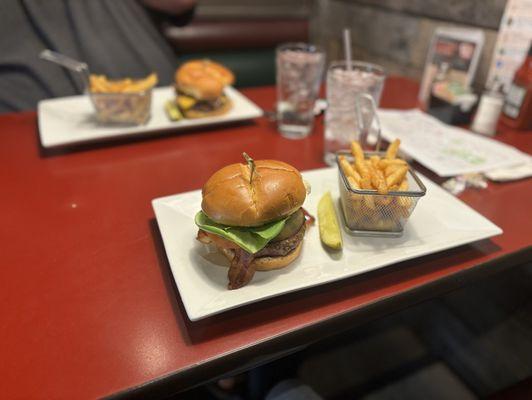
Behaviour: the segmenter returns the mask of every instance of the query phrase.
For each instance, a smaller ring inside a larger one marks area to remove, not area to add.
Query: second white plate
[[[165,113],[164,105],[167,100],[175,98],[174,87],[162,87],[153,89],[151,117],[147,124],[140,126],[107,126],[98,124],[95,118],[95,112],[88,96],[83,95],[44,100],[38,103],[38,121],[41,144],[46,148],[98,141],[115,138],[140,135],[155,132],[174,130],[180,130],[192,127],[197,127],[221,124],[252,119],[262,116],[262,110],[240,92],[230,86],[225,89],[227,95],[233,102],[233,108],[227,113],[223,115],[197,119],[185,119],[178,121],[170,121]]]
[[[385,266],[501,234],[503,230],[426,178],[419,175],[428,190],[426,196],[420,199],[410,219],[406,225],[404,235],[400,238],[351,237],[344,233],[344,248],[340,257],[332,257],[321,245],[317,226],[311,227],[306,235],[302,253],[298,260],[281,270],[256,273],[250,284],[238,290],[227,291],[227,268],[218,264],[228,265],[224,257],[195,240],[197,229],[193,220],[194,215],[200,210],[201,192],[197,191],[159,198],[152,201],[153,206],[173,275],[189,318],[196,320],[240,306],[293,291],[318,285],[371,271]],[[338,199],[337,176],[336,167],[305,172],[303,176],[313,187],[303,206],[315,216],[320,196],[328,190],[332,192],[334,200]]]

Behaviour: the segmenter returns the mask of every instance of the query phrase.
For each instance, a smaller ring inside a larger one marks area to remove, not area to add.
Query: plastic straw
[[[352,69],[352,64],[351,47],[350,34],[350,30],[351,29],[345,28],[343,33],[344,45],[344,49],[346,62],[347,70],[351,71]]]

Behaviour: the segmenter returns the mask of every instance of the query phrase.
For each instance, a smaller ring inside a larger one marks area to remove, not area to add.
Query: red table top
[[[450,277],[456,282],[467,270],[495,268],[530,256],[530,202],[532,187],[530,179],[504,184],[490,183],[487,191],[467,190],[460,198],[505,230],[502,236],[386,268],[373,273],[269,300],[193,323],[188,320],[173,282],[150,202],[153,198],[199,188],[214,170],[240,159],[243,150],[257,158],[274,158],[287,161],[302,170],[322,167],[323,125],[318,120],[314,133],[305,140],[293,141],[280,137],[271,123],[262,118],[252,123],[116,143],[88,146],[81,149],[46,152],[39,146],[35,112],[0,115],[0,178],[3,219],[0,230],[1,253],[0,286],[0,390],[4,398],[95,398],[119,392],[162,394],[198,383],[199,377],[208,378],[253,361],[249,357],[265,356],[341,330],[357,321],[346,317],[360,315],[377,304],[388,304],[386,312],[393,312],[393,300],[422,287],[438,288],[433,285]],[[404,108],[415,105],[418,84],[394,77],[386,82],[382,106]],[[264,109],[272,109],[275,95],[273,86],[242,91]],[[497,138],[530,153],[532,149],[531,135],[506,130]],[[396,308],[410,305],[405,299]],[[166,381],[175,385],[161,389]]]

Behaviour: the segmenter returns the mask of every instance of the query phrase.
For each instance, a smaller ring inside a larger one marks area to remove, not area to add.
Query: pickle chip
[[[318,204],[318,219],[320,238],[323,244],[332,249],[337,250],[342,249],[342,235],[340,229],[340,227],[330,192],[326,192],[321,198]]]

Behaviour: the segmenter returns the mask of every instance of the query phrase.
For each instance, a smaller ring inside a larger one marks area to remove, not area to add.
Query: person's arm
[[[163,13],[177,16],[184,13],[188,12],[193,9],[197,2],[197,0],[140,0],[146,6]]]

